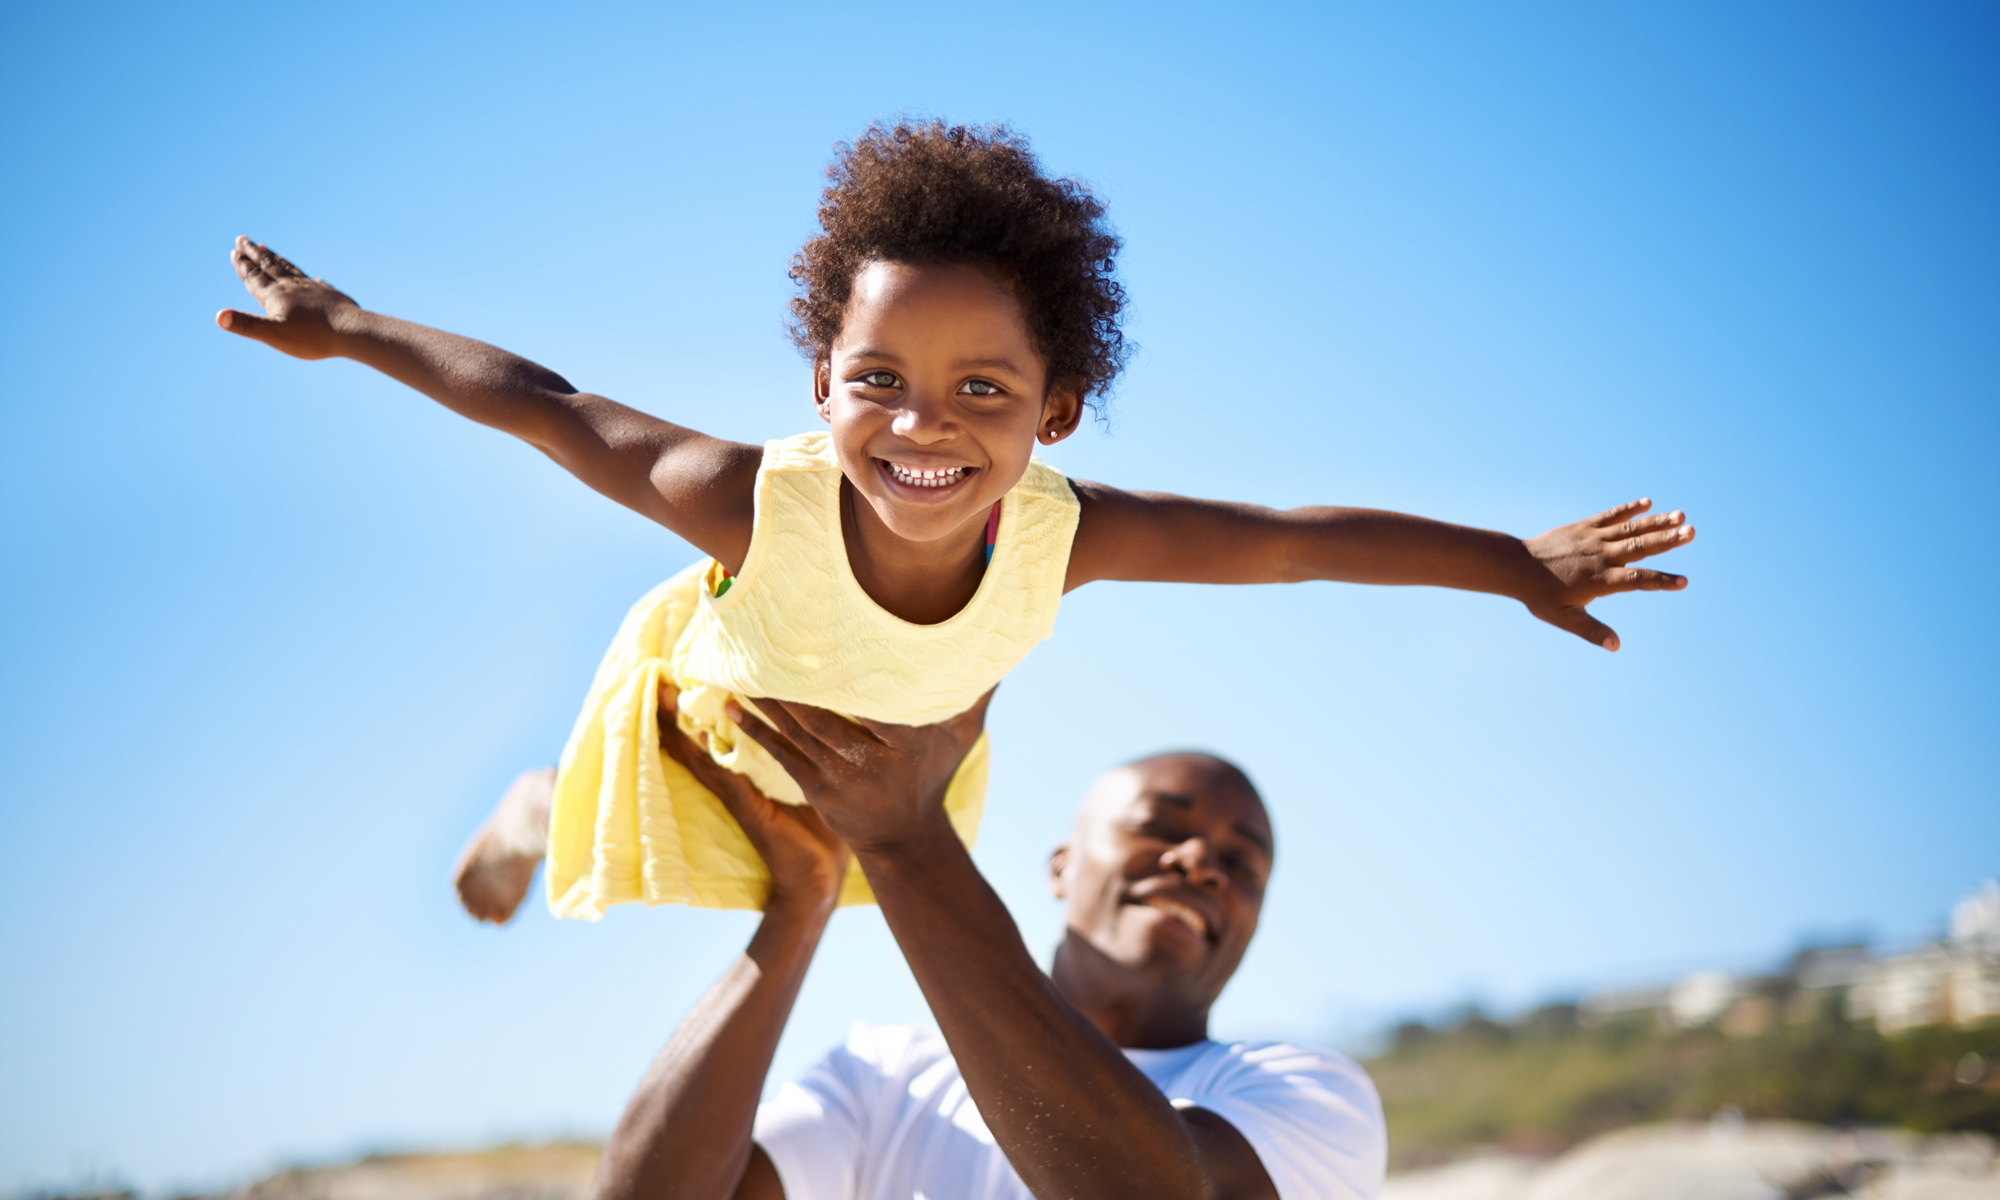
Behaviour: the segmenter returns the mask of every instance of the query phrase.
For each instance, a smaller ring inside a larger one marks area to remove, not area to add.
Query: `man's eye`
[[[897,377],[890,371],[871,371],[859,377],[859,381],[867,386],[881,388],[894,388],[897,384]]]
[[[967,394],[978,396],[992,396],[1001,394],[1001,390],[997,385],[985,380],[976,379],[967,381],[960,390]]]

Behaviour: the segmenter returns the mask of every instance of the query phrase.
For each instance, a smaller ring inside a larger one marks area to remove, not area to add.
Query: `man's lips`
[[[1129,902],[1149,907],[1182,924],[1211,944],[1218,940],[1220,920],[1208,904],[1180,889],[1173,889],[1134,895]]]

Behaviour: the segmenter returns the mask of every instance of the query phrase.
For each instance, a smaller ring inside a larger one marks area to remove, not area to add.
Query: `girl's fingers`
[[[1692,539],[1694,531],[1690,525],[1653,533],[1612,543],[1606,547],[1606,556],[1620,565],[1666,552],[1685,544]]]
[[[296,266],[264,244],[258,243],[251,247],[257,261],[267,276],[274,280],[293,278],[304,278],[304,274]]]
[[[1536,616],[1548,623],[1573,634],[1608,651],[1616,652],[1621,644],[1614,631],[1591,616],[1582,605],[1569,605],[1548,609],[1530,609]]]
[[[1589,519],[1588,523],[1599,528],[1604,528],[1648,510],[1653,502],[1648,497],[1624,503],[1597,515]]]
[[[1667,513],[1646,515],[1629,519],[1616,527],[1615,531],[1618,536],[1630,537],[1665,529],[1670,529],[1681,524],[1685,517],[1683,512],[1677,510]]]
[[[226,331],[260,341],[267,341],[270,334],[280,324],[265,317],[244,313],[236,310],[224,309],[217,313],[216,321],[219,327]]]
[[[231,258],[232,263],[240,277],[247,285],[266,284],[274,282],[259,261],[241,247],[232,250]]]
[[[1688,584],[1686,577],[1642,568],[1619,568],[1606,573],[1605,582],[1614,591],[1649,590],[1680,590]]]

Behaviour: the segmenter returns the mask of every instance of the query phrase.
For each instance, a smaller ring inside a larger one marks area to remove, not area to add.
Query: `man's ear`
[[[830,408],[831,376],[830,360],[822,358],[815,365],[813,376],[813,397],[816,410],[824,421],[831,423]]]
[[[1066,899],[1063,875],[1070,853],[1070,844],[1066,841],[1057,846],[1051,853],[1049,861],[1049,884],[1051,895],[1058,900]]]
[[[1049,389],[1045,396],[1035,440],[1042,445],[1052,445],[1070,436],[1079,426],[1084,410],[1081,388],[1076,385]]]

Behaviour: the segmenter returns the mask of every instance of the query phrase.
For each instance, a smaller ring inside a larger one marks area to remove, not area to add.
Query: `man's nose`
[[[1166,865],[1183,873],[1190,883],[1201,886],[1220,884],[1225,879],[1210,845],[1203,837],[1191,837],[1170,848],[1162,857]]]
[[[927,445],[950,438],[957,430],[948,397],[941,397],[921,387],[912,387],[907,390],[892,422],[891,431],[898,436],[918,444]]]

